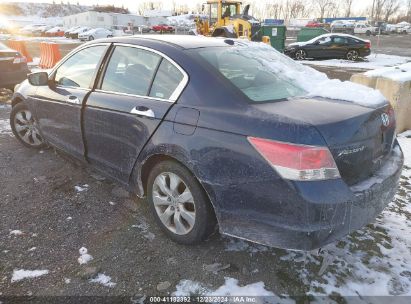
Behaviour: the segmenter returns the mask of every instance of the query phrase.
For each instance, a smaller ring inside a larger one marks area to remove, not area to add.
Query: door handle
[[[154,114],[153,110],[143,106],[136,106],[138,107],[134,107],[130,112],[132,114],[141,115],[139,116],[144,116],[152,118],[155,118],[155,114]]]
[[[67,97],[66,101],[69,103],[75,104],[79,104],[81,103],[79,98],[73,95],[71,95]]]

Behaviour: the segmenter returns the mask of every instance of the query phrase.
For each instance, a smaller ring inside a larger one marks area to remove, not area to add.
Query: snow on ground
[[[15,269],[13,272],[11,280],[12,283],[15,282],[28,278],[34,278],[42,276],[47,274],[50,272],[47,270],[31,270]]]
[[[23,235],[24,233],[20,230],[13,230],[8,234],[18,236],[20,235]]]
[[[96,278],[90,279],[89,282],[92,283],[97,283],[107,287],[114,287],[116,284],[117,283],[111,282],[112,278],[104,274],[100,273],[99,273]]]
[[[87,184],[83,184],[85,185],[79,186],[78,185],[74,187],[76,192],[80,193],[88,190],[89,189],[89,185]]]
[[[8,119],[0,119],[0,134],[12,135],[12,131],[10,125],[10,120]]]
[[[78,259],[78,263],[81,265],[86,264],[92,260],[93,260],[93,256],[91,256],[88,252],[87,248],[83,247],[82,246],[79,250],[80,257]]]
[[[196,295],[219,296],[250,296],[269,297],[273,297],[276,295],[274,293],[265,289],[265,284],[262,282],[258,282],[247,285],[241,286],[238,284],[238,280],[233,278],[225,277],[225,284],[221,286],[214,290],[213,289],[202,284],[201,283],[189,280],[181,280],[176,287],[176,290],[173,294],[173,296],[191,296]],[[259,300],[264,301],[261,297]]]
[[[132,225],[133,228],[136,228],[140,230],[144,237],[150,241],[154,240],[155,236],[152,232],[149,231],[150,226],[149,225],[144,217],[142,217],[137,219],[138,223],[139,224]]]
[[[388,67],[374,70],[366,72],[365,75],[369,77],[382,77],[390,79],[394,81],[401,82],[411,81],[411,62],[408,63],[393,67]]]
[[[365,61],[357,61],[355,62],[341,59],[319,60],[308,60],[301,62],[304,64],[314,66],[320,66],[337,67],[346,68],[359,69],[372,70],[387,67],[397,66],[411,61],[411,57],[407,57],[391,55],[381,54],[372,54],[363,60]]]

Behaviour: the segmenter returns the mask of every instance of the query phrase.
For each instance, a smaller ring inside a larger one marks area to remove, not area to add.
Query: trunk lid
[[[366,107],[348,102],[323,99],[307,99],[303,98],[256,105],[259,110],[269,113],[292,118],[312,125],[319,131],[327,144],[334,158],[343,180],[350,186],[368,178],[381,167],[386,156],[390,153],[395,137],[395,121],[392,109],[388,103],[379,108]]]
[[[13,62],[16,57],[20,57],[20,54],[17,52],[13,50],[0,50],[0,71],[7,72],[11,71],[16,70],[16,66],[20,68],[20,64],[14,64]]]

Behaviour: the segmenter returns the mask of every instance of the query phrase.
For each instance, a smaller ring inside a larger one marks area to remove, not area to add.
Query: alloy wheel
[[[16,113],[14,117],[14,121],[13,121],[17,136],[25,143],[30,146],[38,146],[43,145],[44,141],[38,131],[36,124],[30,111],[25,109]]]
[[[196,218],[196,209],[192,193],[188,187],[178,175],[170,172],[163,172],[155,178],[152,190],[152,194],[155,210],[159,218],[165,227],[172,232],[178,235],[186,235],[193,229]]]
[[[359,55],[357,51],[355,50],[350,50],[347,54],[346,56],[347,60],[354,61],[356,61],[358,59]]]
[[[298,60],[305,60],[306,58],[306,52],[303,50],[298,50],[295,54],[295,58]]]

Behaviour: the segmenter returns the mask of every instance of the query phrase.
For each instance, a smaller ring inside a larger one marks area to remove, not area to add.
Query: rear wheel
[[[214,231],[216,224],[214,213],[210,202],[202,187],[194,176],[185,167],[174,161],[167,161],[157,164],[152,170],[148,178],[147,187],[148,200],[153,214],[157,222],[167,236],[177,243],[186,244],[196,244],[208,238]]]
[[[354,50],[349,50],[346,55],[346,59],[352,61],[357,61],[359,57],[359,55],[358,51]]]
[[[19,103],[13,107],[10,116],[10,122],[13,133],[18,140],[24,145],[31,148],[35,148],[39,149],[45,146],[45,143],[38,130],[37,125],[30,110],[28,108],[24,103]]]
[[[305,51],[301,49],[302,50],[297,50],[295,54],[295,58],[298,60],[305,60],[307,55]]]
[[[366,36],[371,36],[371,31],[367,31],[366,34]]]
[[[89,41],[95,40],[94,39],[94,37],[93,36],[89,36]]]

